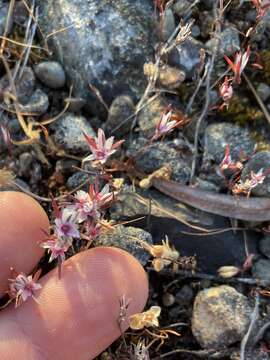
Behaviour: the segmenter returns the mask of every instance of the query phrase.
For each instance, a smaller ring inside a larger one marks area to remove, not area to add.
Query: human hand
[[[18,359],[23,360],[60,360],[65,359],[88,360],[92,359],[113,342],[120,334],[117,320],[119,312],[119,300],[123,294],[132,299],[128,309],[129,315],[143,310],[148,294],[148,285],[145,273],[140,264],[130,254],[115,248],[95,248],[78,254],[67,260],[63,265],[62,278],[58,279],[57,268],[47,274],[38,281],[43,287],[35,293],[38,303],[30,298],[19,307],[15,309],[14,302],[0,313],[0,360]],[[43,254],[43,249],[37,244],[44,239],[41,229],[47,230],[49,225],[47,215],[37,202],[23,193],[15,192],[0,192],[0,297],[7,292],[11,266],[18,272],[30,273]]]

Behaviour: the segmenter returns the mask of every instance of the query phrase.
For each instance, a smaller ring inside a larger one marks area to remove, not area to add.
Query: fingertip
[[[38,305],[31,299],[17,309],[8,309],[3,315],[2,320],[3,328],[6,320],[21,325],[22,331],[16,336],[20,337],[29,336],[24,340],[29,344],[29,337],[35,346],[42,350],[44,358],[63,360],[76,358],[81,359],[92,359],[119,337],[121,333],[118,322],[120,306],[119,301],[123,295],[131,301],[127,311],[127,316],[142,311],[147,300],[148,292],[148,282],[144,270],[137,260],[121,249],[100,247],[89,250],[76,255],[65,262],[63,267],[62,278],[58,280],[58,275],[56,269],[39,280],[43,288],[36,294]],[[66,347],[70,342],[72,347]]]
[[[49,227],[49,223],[47,215],[39,203],[24,193],[12,191],[0,192],[0,252],[1,256],[0,271],[0,296],[7,290],[7,280],[10,276],[10,266],[20,272],[30,272],[39,260],[43,253],[43,249],[38,244],[43,240],[44,236],[42,229],[47,231]]]

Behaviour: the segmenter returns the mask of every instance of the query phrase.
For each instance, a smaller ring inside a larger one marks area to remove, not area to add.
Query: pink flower
[[[115,195],[114,193],[110,192],[109,184],[106,184],[101,191],[99,191],[97,186],[90,185],[89,190],[89,194],[91,199],[95,204],[98,210],[102,208],[112,201]]]
[[[86,225],[86,233],[89,239],[89,240],[93,240],[100,235],[101,229],[101,225],[98,223],[93,222],[95,221],[88,221]]]
[[[58,237],[63,237],[80,238],[80,234],[78,230],[77,225],[75,222],[76,220],[76,214],[69,208],[65,208],[61,211],[60,211],[59,215],[55,220],[55,233],[56,233]]]
[[[232,86],[229,81],[228,77],[225,77],[225,79],[223,83],[221,85],[219,89],[219,93],[224,102],[223,105],[224,106],[228,106],[229,102],[233,95],[233,90]]]
[[[220,168],[222,175],[224,172],[224,170],[230,170],[234,172],[242,170],[243,166],[243,165],[240,161],[234,162],[231,157],[230,152],[230,148],[229,144],[227,144],[225,150],[225,155],[221,163],[220,164]]]
[[[31,297],[35,300],[36,300],[34,294],[37,290],[41,289],[42,286],[38,283],[36,282],[37,278],[39,275],[39,273],[36,273],[33,278],[31,275],[27,276],[23,273],[21,273],[17,275],[15,279],[9,279],[10,283],[10,286],[9,284],[10,289],[9,293],[11,297],[16,299],[16,304],[15,306],[17,307],[21,301],[21,299],[24,303],[29,297]],[[38,276],[35,275],[38,274]]]
[[[50,257],[49,262],[54,261],[52,260],[57,259],[58,263],[58,272],[59,280],[61,277],[61,266],[65,259],[65,254],[68,250],[72,244],[72,238],[66,237],[62,238],[58,238],[56,235],[52,235],[47,241],[42,243],[41,246],[46,249],[48,249],[49,254],[50,252]]]
[[[94,138],[84,133],[84,135],[92,153],[92,154],[85,158],[83,161],[93,161],[101,164],[105,164],[108,159],[112,154],[116,152],[117,148],[125,141],[121,140],[113,144],[114,138],[115,137],[111,137],[106,140],[105,135],[103,130],[99,128],[98,131],[98,136]]]
[[[252,188],[256,187],[258,184],[262,184],[265,179],[266,176],[265,176],[263,172],[263,168],[262,168],[256,173],[252,171],[251,172],[250,176],[251,180],[250,181],[251,185],[249,186]]]
[[[94,208],[92,200],[90,198],[89,193],[86,192],[82,190],[79,190],[74,196],[75,203],[67,207],[70,209],[74,209],[73,210],[76,214],[76,220],[80,223],[84,221],[89,217],[94,215]],[[95,214],[96,215],[98,216],[98,214]]]
[[[174,129],[177,124],[177,121],[173,120],[171,120],[172,114],[172,110],[168,110],[168,108],[162,115],[160,120],[159,121],[156,126],[155,133],[152,138],[152,140],[155,140],[164,135],[170,132]]]
[[[257,20],[259,20],[263,18],[270,6],[270,2],[267,0],[261,1],[263,0],[251,0],[253,4],[256,9],[257,13]]]
[[[60,239],[56,236],[52,236],[52,237],[47,240],[47,241],[42,243],[41,246],[46,249],[48,249],[49,253],[51,254],[50,257],[49,262],[51,262],[55,259],[59,259],[63,262],[65,259],[65,254],[66,252],[72,244],[72,239],[70,238],[63,238],[65,239],[60,238]]]
[[[225,59],[229,65],[231,69],[234,73],[234,79],[239,85],[241,82],[241,75],[248,62],[250,55],[250,48],[249,45],[245,53],[239,52],[237,52],[235,56],[234,62],[232,62],[232,60],[225,55],[224,56]]]
[[[110,192],[109,186],[107,183],[100,192],[97,186],[90,185],[89,189],[89,193],[82,190],[80,190],[76,193],[74,197],[75,203],[67,207],[69,209],[76,214],[76,220],[80,223],[86,220],[90,217],[95,219],[99,219],[100,215],[99,211],[110,202],[111,202],[114,196],[114,193]]]
[[[264,179],[265,179],[266,175],[263,174],[263,169],[261,169],[256,173],[252,171],[251,170],[250,178],[248,178],[244,181],[240,180],[239,182],[235,184],[233,188],[232,187],[233,194],[237,194],[244,193],[249,197],[252,190],[254,188],[258,185],[263,183]]]

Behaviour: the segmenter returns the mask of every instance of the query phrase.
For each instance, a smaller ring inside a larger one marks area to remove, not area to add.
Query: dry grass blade
[[[269,124],[270,126],[270,115],[266,107],[263,102],[258,93],[245,73],[242,74],[246,82],[253,94],[265,117]]]
[[[9,26],[13,11],[15,2],[15,0],[11,0],[9,6],[8,13],[6,18],[4,34],[3,35],[0,50],[0,55],[3,55],[4,49],[5,49],[7,33],[8,33]]]

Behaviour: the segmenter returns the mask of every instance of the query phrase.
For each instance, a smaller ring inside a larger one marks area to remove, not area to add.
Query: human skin
[[[148,284],[146,274],[138,261],[129,254],[119,249],[106,247],[91,249],[73,256],[64,263],[62,270],[62,278],[58,279],[57,268],[37,281],[42,285],[42,289],[36,292],[37,303],[31,297],[16,310],[13,303],[0,312],[0,360],[18,359],[23,360],[60,360],[65,359],[88,360],[94,358],[120,336],[120,332],[117,321],[119,310],[119,299],[124,295],[132,300],[128,308],[128,315],[142,311],[145,305],[148,294]],[[47,230],[49,225],[46,213],[37,202],[25,194],[17,192],[0,192],[0,290],[2,295],[7,289],[8,281],[10,277],[10,266],[19,272],[29,273],[38,262],[43,252],[39,245],[45,236],[41,229]]]

